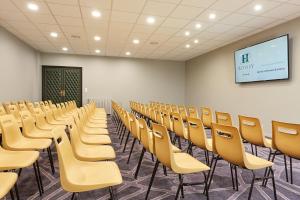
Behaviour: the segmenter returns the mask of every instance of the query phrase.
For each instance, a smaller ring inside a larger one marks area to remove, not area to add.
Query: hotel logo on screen
[[[243,54],[242,57],[242,63],[248,63],[249,61],[249,54],[247,53],[245,54]]]

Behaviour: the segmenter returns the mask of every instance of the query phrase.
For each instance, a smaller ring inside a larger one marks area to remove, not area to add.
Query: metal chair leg
[[[42,193],[44,193],[44,189],[41,175],[40,170],[39,163],[37,159],[36,164],[37,170],[40,182],[41,189]]]
[[[239,185],[238,181],[237,170],[237,166],[234,166],[235,172],[235,180],[236,190],[237,192],[239,188],[238,183]]]
[[[14,186],[17,199],[18,200],[20,200],[18,189],[17,183],[16,182],[15,186]]]
[[[267,168],[265,171],[265,178],[267,175],[267,178],[270,174],[270,170]],[[277,151],[273,153],[273,158],[272,156],[271,162],[274,162]],[[268,180],[268,178],[264,180],[262,186],[266,187]]]
[[[273,189],[274,195],[274,199],[277,200],[277,195],[275,182],[274,173],[272,167],[270,167],[270,170],[272,178]]]
[[[286,181],[289,182],[289,177],[288,173],[287,164],[286,155],[284,155],[284,161],[285,169]]]
[[[73,193],[71,199],[71,200],[75,200],[76,196],[76,193]]]
[[[48,146],[47,151],[48,155],[51,168],[52,174],[54,175],[55,174],[55,170],[54,165],[53,158],[51,150],[50,146],[49,148]]]
[[[111,199],[112,200],[116,199],[115,198],[114,194],[113,189],[112,187],[109,187],[109,191]]]
[[[137,178],[140,168],[143,158],[145,152],[145,148],[143,148],[140,156],[137,168],[135,173],[134,178],[137,179]]]
[[[208,179],[208,177],[205,172],[203,172],[204,178],[205,188],[204,189],[204,193],[207,197],[207,200],[209,200],[208,183],[207,185]]]
[[[125,152],[127,144],[129,139],[130,133],[130,131],[128,131],[128,132],[124,146],[123,150],[123,154]]]
[[[136,138],[133,139],[135,140],[133,140],[131,148],[130,153],[128,157],[127,164],[129,164],[129,163],[133,149],[136,141]]]
[[[15,200],[13,192],[13,190],[10,190],[10,195],[12,200]]]
[[[231,178],[232,182],[233,190],[235,190],[235,184],[233,176],[233,169],[231,168],[233,168],[232,164],[230,164]]]
[[[165,166],[163,164],[163,167],[164,175],[167,176],[167,171]]]
[[[147,191],[146,195],[145,200],[147,200],[151,189],[151,187],[153,183],[156,172],[160,162],[159,162],[158,158],[157,160],[153,171],[151,178],[149,186],[147,190]]]
[[[39,195],[42,196],[42,190],[41,192],[40,182],[37,171],[36,167],[36,163],[34,163],[33,166],[36,179],[37,185],[38,185]]]
[[[182,176],[179,174],[178,173],[179,177],[179,183],[175,198],[175,200],[177,200],[179,195],[180,189],[182,192],[183,185],[182,187],[183,183]]]
[[[209,177],[208,188],[209,190],[211,183],[214,173],[218,159],[218,157],[213,157],[212,162],[211,160],[211,165],[213,165],[213,169],[212,167],[209,173]],[[215,159],[215,163],[214,161]]]
[[[251,182],[250,191],[248,196],[248,200],[252,199],[251,198],[254,185],[255,178],[255,174],[251,169],[252,175],[252,181]]]
[[[292,161],[292,157],[290,157],[290,176],[291,184],[293,184],[293,174]]]

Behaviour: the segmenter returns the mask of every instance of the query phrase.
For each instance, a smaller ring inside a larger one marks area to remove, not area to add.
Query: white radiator
[[[105,98],[90,98],[89,97],[88,102],[94,101],[96,103],[96,107],[99,108],[104,108],[107,114],[111,114],[112,113],[111,102],[112,99],[108,97],[103,97]]]

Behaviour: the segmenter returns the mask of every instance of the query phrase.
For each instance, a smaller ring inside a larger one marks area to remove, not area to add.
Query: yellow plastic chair
[[[292,159],[296,159],[299,160],[300,158],[300,150],[299,146],[300,140],[300,124],[287,123],[283,122],[276,121],[272,121],[272,147],[279,153],[290,157],[290,183],[293,184],[293,170]],[[286,176],[286,180],[289,181],[288,177],[287,166],[285,165]],[[275,158],[275,155],[279,155],[277,154],[273,154],[272,162]],[[267,182],[267,180],[265,184],[266,186]]]
[[[201,107],[201,119],[205,128],[211,129],[212,120],[213,118],[212,114],[211,109],[207,107],[203,107],[202,109]]]
[[[196,118],[198,118],[198,112],[196,107],[188,107],[188,109],[189,117]]]
[[[181,190],[181,196],[184,197],[184,191],[183,187],[186,186],[197,185],[204,184],[205,186],[204,192],[208,200],[208,196],[207,177],[205,171],[209,171],[209,167],[197,160],[188,154],[183,152],[177,153],[172,152],[172,145],[170,141],[169,135],[166,127],[158,124],[153,124],[153,132],[154,154],[157,159],[151,178],[145,199],[148,199],[151,187],[152,186],[157,169],[160,163],[171,170],[179,176],[179,184],[176,195],[175,199],[177,199]],[[204,181],[200,183],[199,182],[195,183],[183,183],[183,175],[192,174],[194,173],[203,173],[204,177]]]
[[[103,128],[89,127],[84,125],[84,121],[80,119],[79,120],[78,113],[74,112],[73,116],[76,124],[80,132],[82,132],[88,135],[90,134],[91,135],[108,135],[109,133],[107,129]]]
[[[89,118],[85,115],[83,107],[82,109],[81,107],[78,111],[80,119],[81,120],[83,120],[85,126],[92,128],[107,128],[107,126],[106,122],[103,121],[99,123],[99,122],[92,120],[92,121],[88,119]]]
[[[210,179],[208,187],[209,187],[214,174],[215,168],[219,157],[230,163],[235,169],[235,187],[238,191],[238,181],[236,168],[238,167],[244,169],[252,171],[252,178],[250,190],[249,194],[248,199],[251,199],[252,192],[254,184],[254,181],[258,180],[262,181],[270,177],[269,176],[257,177],[256,176],[254,171],[262,169],[268,169],[271,174],[270,178],[272,178],[273,186],[274,198],[277,199],[276,189],[274,175],[272,168],[273,163],[271,162],[253,155],[246,152],[245,151],[241,136],[237,128],[231,126],[227,126],[214,123],[212,125],[213,149],[213,151],[218,155],[216,159],[213,160],[213,167],[211,172]]]
[[[216,123],[219,124],[229,126],[233,126],[232,121],[231,115],[229,113],[221,112],[217,112],[216,110],[215,114],[216,116]]]
[[[143,160],[144,154],[145,152],[149,152],[152,156],[152,160],[154,161],[153,155],[154,151],[153,150],[154,146],[153,139],[153,134],[152,130],[148,127],[147,123],[144,118],[139,118],[141,119],[138,119],[139,128],[139,132],[140,136],[139,136],[141,144],[143,145],[143,148],[139,158],[138,164],[135,173],[134,178],[137,179],[138,174]],[[171,147],[173,152],[181,152],[181,150],[176,147],[176,146],[172,144]],[[166,175],[166,170],[164,166],[164,171]]]
[[[165,112],[163,114],[163,125],[166,126],[166,127],[168,131],[173,132],[173,123],[171,117],[171,115],[169,113]]]
[[[75,155],[78,160],[87,161],[99,161],[112,160],[116,158],[116,155],[114,150],[112,146],[108,145],[88,145],[82,142],[76,125],[74,124],[72,125],[71,125],[69,130],[70,132],[70,136],[72,148]]]
[[[73,122],[67,121],[58,121],[54,118],[52,110],[45,108],[43,109],[45,110],[41,109],[44,111],[46,120],[48,124],[55,125],[60,125],[67,126],[71,124]]]
[[[39,129],[49,131],[53,130],[54,128],[61,127],[65,127],[65,125],[56,125],[50,124],[46,121],[45,114],[41,109],[42,108],[34,108],[33,113],[32,113],[35,118],[36,126]]]
[[[73,192],[72,199],[74,199],[77,193],[89,191],[106,188],[109,188],[110,194],[112,199],[114,199],[113,187],[121,184],[123,180],[119,169],[116,163],[111,161],[99,162],[93,162],[81,161],[77,159],[74,155],[71,145],[68,138],[64,133],[62,129],[56,128],[58,129],[54,129],[55,135],[59,135],[61,136],[55,139],[55,144],[57,151],[59,163],[60,177],[61,184],[63,189],[69,192]]]
[[[42,195],[43,191],[43,185],[41,179],[39,166],[38,161],[39,156],[39,152],[35,151],[12,151],[4,149],[0,146],[0,171],[17,170],[19,169],[19,175],[21,174],[22,168],[25,168],[33,165],[34,170],[40,196]],[[4,181],[0,181],[1,184]]]
[[[10,172],[0,172],[0,181],[1,185],[0,190],[0,199],[4,197],[10,192],[11,198],[12,199],[14,199],[13,188],[14,186],[15,188],[16,196],[18,200],[19,200],[19,196],[16,182],[17,182],[18,175],[16,173]]]
[[[133,138],[133,139],[130,151],[127,162],[127,164],[129,164],[130,158],[135,144],[137,140],[140,140],[139,125],[139,123],[134,114],[130,113],[128,114],[130,127],[130,132]]]
[[[179,148],[182,149],[181,146],[181,138],[185,139],[186,141],[188,138],[188,136],[187,129],[184,124],[183,120],[180,114],[178,113],[172,113],[172,118],[173,130],[175,134],[174,141],[173,139],[173,144],[177,143],[176,142],[176,138],[178,140]]]
[[[178,108],[179,114],[180,114],[183,121],[186,121],[188,114],[187,116],[187,112],[185,106],[178,106]]]
[[[206,163],[209,165],[210,163],[209,156],[209,152],[212,152],[212,139],[207,137],[204,127],[203,123],[202,123],[201,119],[197,118],[188,117],[187,119],[188,129],[188,140],[191,142],[189,147],[188,148],[188,152],[193,155],[192,150],[193,145],[194,145],[203,150],[204,150],[205,154]]]

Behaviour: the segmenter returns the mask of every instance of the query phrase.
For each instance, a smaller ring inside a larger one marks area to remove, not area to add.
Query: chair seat
[[[22,139],[18,140],[19,141],[14,143],[8,144],[7,143],[7,148],[11,150],[18,150],[16,151],[25,150],[40,150],[44,149],[49,148],[52,142],[50,139],[34,139],[30,138],[22,137]]]
[[[97,135],[108,135],[109,133],[107,129],[103,128],[96,128],[84,127],[83,130],[86,134]]]
[[[97,119],[89,118],[88,122],[89,120],[89,123],[98,124],[106,124],[107,126],[107,121],[102,119],[101,120]]]
[[[174,153],[178,153],[182,151],[174,145],[172,145],[172,150]]]
[[[51,130],[46,130],[36,129],[36,128],[30,132],[26,134],[26,137],[32,138],[45,139],[52,139],[54,137]]]
[[[107,120],[107,119],[106,115],[91,115],[91,119],[100,120],[108,121]]]
[[[206,141],[206,147],[207,149],[205,150],[212,151],[213,150],[212,145],[212,138],[208,138]]]
[[[118,185],[122,183],[122,177],[119,169],[116,163],[111,161],[97,162],[85,162],[77,161],[72,167],[68,168],[67,172],[67,176],[68,182],[62,181],[62,185],[65,190],[71,192],[81,192],[99,189]]]
[[[174,155],[171,166],[173,171],[180,174],[186,174],[200,172],[209,170],[210,168],[206,165],[202,163],[188,154],[186,153],[175,153],[172,155]]]
[[[42,130],[47,130],[45,131],[49,130],[47,131],[52,130],[56,128],[61,127],[65,128],[65,125],[54,125],[48,124],[45,124],[41,125],[37,125],[38,128]]]
[[[6,194],[10,192],[10,191],[14,186],[17,180],[18,176],[16,173],[8,172],[4,172],[6,173],[0,173],[0,181],[1,185],[0,190],[0,198],[3,198]]]
[[[102,145],[111,144],[111,140],[109,136],[105,135],[92,135],[82,134],[81,132],[80,137],[83,143],[88,144]]]
[[[11,151],[0,148],[0,170],[7,170],[24,168],[30,166],[37,160],[39,156],[39,152],[37,151]]]
[[[261,169],[269,167],[273,165],[273,163],[269,161],[258,157],[248,153],[245,153],[245,162],[246,168],[252,170]]]
[[[267,138],[266,139],[265,137],[264,142],[265,147],[270,148],[272,148],[272,140]]]
[[[97,161],[110,160],[115,159],[116,155],[114,150],[112,146],[108,145],[91,145],[82,144],[74,146],[73,147],[73,148],[77,158],[80,160],[85,161]]]
[[[107,124],[97,124],[99,123],[95,124],[96,123],[87,122],[86,125],[87,127],[94,128],[107,128]]]

